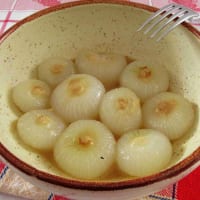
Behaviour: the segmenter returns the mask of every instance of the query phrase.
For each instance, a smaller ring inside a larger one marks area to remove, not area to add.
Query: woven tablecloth
[[[7,193],[15,196],[22,197],[27,199],[36,200],[70,200],[65,197],[58,196],[50,192],[45,191],[29,183],[9,169],[7,165],[0,160],[0,193]],[[6,30],[20,20],[29,15],[39,10],[52,6],[67,2],[67,0],[0,0],[0,35]],[[200,200],[200,167],[199,167],[189,175],[177,183],[155,194],[150,195],[139,200]],[[200,13],[200,0],[138,0],[134,1],[154,6],[157,7],[161,7],[166,4],[174,2],[182,4],[195,10]],[[194,24],[199,30],[200,28],[200,24]]]

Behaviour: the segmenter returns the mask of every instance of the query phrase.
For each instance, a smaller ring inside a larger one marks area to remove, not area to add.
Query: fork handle
[[[199,15],[191,18],[187,20],[187,22],[196,24],[200,24],[200,13]]]

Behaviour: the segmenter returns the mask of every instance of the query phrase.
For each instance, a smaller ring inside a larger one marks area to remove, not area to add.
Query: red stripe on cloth
[[[0,162],[0,175],[6,166],[6,164],[1,161]]]
[[[5,30],[7,24],[9,20],[12,13],[12,11],[9,11],[7,14],[2,26],[0,30],[0,34],[2,34]]]
[[[19,21],[20,20],[14,20],[11,19],[7,20],[0,20],[0,22],[6,22],[6,23],[10,22],[15,23]]]
[[[155,196],[165,199],[163,198],[169,199],[173,199],[173,200],[177,199],[177,188],[176,184],[172,185],[171,185],[161,191],[156,193],[157,194],[151,195],[150,194],[150,198],[152,196],[156,197]]]
[[[53,6],[57,5],[61,3],[59,0],[32,0],[39,3],[45,6]]]
[[[6,164],[1,161],[0,162],[0,180],[5,176],[8,170],[8,166]]]
[[[200,200],[200,167],[194,171],[189,175],[180,181],[178,183],[178,187],[177,194],[178,200]]]

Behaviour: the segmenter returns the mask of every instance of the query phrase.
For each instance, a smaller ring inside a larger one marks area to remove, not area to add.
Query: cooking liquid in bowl
[[[135,31],[145,19],[149,16],[148,12],[134,7],[108,4],[100,4],[84,5],[56,11],[56,12],[47,14],[41,17],[28,22],[16,30],[3,40],[0,46],[0,66],[2,66],[0,70],[0,95],[1,99],[0,104],[0,140],[3,145],[18,158],[39,170],[55,175],[72,179],[72,178],[57,168],[51,154],[46,154],[33,150],[22,143],[19,138],[16,129],[16,120],[21,114],[11,101],[11,88],[21,81],[31,78],[37,78],[35,66],[47,58],[53,56],[61,56],[70,59],[74,59],[79,51],[85,48],[100,52],[116,53],[127,56],[134,60],[143,60],[153,64],[160,62],[165,66],[170,75],[170,90],[182,95],[195,104],[196,120],[194,125],[186,135],[179,140],[173,142],[174,153],[169,166],[173,166],[188,156],[199,147],[200,139],[199,131],[200,127],[198,120],[200,101],[200,96],[198,91],[200,83],[198,74],[200,59],[200,40],[184,27],[179,27],[171,33],[162,41],[158,43]],[[124,174],[114,167],[105,176],[101,177],[99,181],[105,180],[112,181],[130,179],[133,178]]]

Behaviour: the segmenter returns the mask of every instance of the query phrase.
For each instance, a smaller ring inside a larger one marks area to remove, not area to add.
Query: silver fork
[[[174,3],[165,6],[156,12],[141,25],[137,31],[139,31],[144,30],[144,34],[146,34],[152,31],[151,35],[150,33],[150,38],[155,38],[156,36],[156,41],[159,41],[164,37],[177,26],[183,22],[185,21],[192,22],[200,18],[200,14],[197,13],[190,9],[178,4]],[[166,26],[169,25],[169,23],[173,21],[174,19],[174,23],[169,27]],[[155,27],[157,28],[153,31],[154,26]]]

